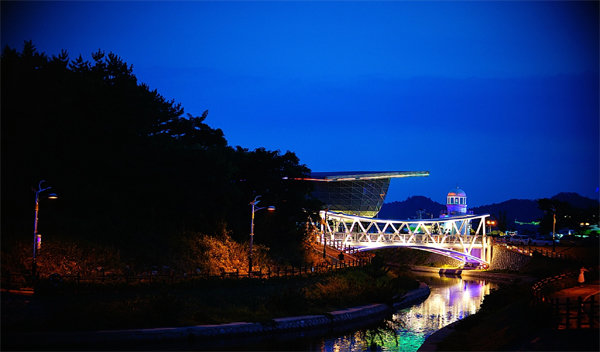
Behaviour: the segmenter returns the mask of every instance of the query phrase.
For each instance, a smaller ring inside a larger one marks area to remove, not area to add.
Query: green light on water
[[[378,335],[368,342],[377,346],[376,350],[406,352],[414,352],[418,350],[424,342],[425,338],[422,334],[418,334],[414,332],[408,332],[404,331],[399,333],[397,337],[392,334],[386,334],[383,336]]]

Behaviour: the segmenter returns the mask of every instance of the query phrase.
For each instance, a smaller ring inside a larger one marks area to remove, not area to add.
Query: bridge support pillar
[[[481,256],[480,258],[490,264],[492,255],[491,250],[491,242],[489,237],[483,235],[482,240],[482,251]]]

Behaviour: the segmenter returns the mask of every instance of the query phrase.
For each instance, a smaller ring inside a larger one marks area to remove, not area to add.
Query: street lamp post
[[[35,194],[35,216],[34,221],[33,244],[32,269],[32,277],[34,281],[37,276],[37,261],[38,239],[38,224],[39,202],[39,197],[41,193],[52,188],[50,187],[42,188],[42,184],[46,180],[41,180],[38,185],[38,189]],[[47,199],[57,199],[57,195],[54,193],[50,193]]]
[[[323,236],[322,240],[323,244],[323,251],[322,256],[323,254],[323,259],[326,259],[326,238],[325,234],[327,229],[327,214],[329,209],[327,207],[325,210],[325,215],[323,227]]]
[[[259,203],[258,197],[259,198],[261,197],[257,195],[253,201],[249,203],[252,207],[251,214],[251,229],[250,233],[249,254],[249,265],[248,276],[250,276],[252,272],[253,264],[252,260],[253,248],[254,226],[254,213],[260,210],[265,209],[265,207],[259,208],[255,206]],[[275,211],[275,207],[273,206],[270,206],[266,207],[268,211]]]
[[[488,226],[488,233],[491,234],[491,230],[492,226],[495,227],[496,225],[496,221],[494,220],[487,220],[486,222]]]

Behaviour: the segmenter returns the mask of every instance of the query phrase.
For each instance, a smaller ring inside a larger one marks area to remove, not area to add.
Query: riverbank
[[[542,311],[537,311],[538,317],[524,317],[523,313],[532,312],[527,306],[518,306],[502,310],[498,310],[491,314],[490,309],[484,308],[473,317],[458,321],[439,330],[427,338],[418,351],[422,352],[456,350],[472,351],[495,350],[530,351],[599,351],[600,331],[596,329],[582,329],[558,330],[554,328],[544,326],[550,317]]]
[[[505,284],[501,288],[487,296],[477,314],[473,315],[442,328],[427,338],[418,351],[435,351],[458,350],[471,351],[494,350],[543,351],[597,351],[599,347],[599,329],[586,329],[558,330],[552,326],[552,313],[542,306],[532,305],[530,299],[531,281],[527,276],[516,274],[475,272],[462,276],[464,280],[468,277],[486,278],[497,282],[499,277]],[[570,295],[572,301],[576,301],[577,296],[583,291],[599,295],[598,282],[593,282],[582,288],[577,287],[561,290],[562,295]]]
[[[424,300],[429,296],[430,290],[426,284],[420,283],[419,288],[408,292],[389,304],[373,304],[332,311],[319,315],[311,315],[277,318],[262,322],[238,322],[222,324],[146,329],[134,329],[79,332],[44,332],[16,333],[3,337],[3,347],[10,349],[92,349],[117,347],[121,348],[150,346],[154,347],[166,344],[174,344],[180,349],[206,347],[225,346],[226,340],[244,343],[257,343],[261,338],[292,338],[302,336],[324,334],[354,329],[374,323],[397,310],[411,306]]]

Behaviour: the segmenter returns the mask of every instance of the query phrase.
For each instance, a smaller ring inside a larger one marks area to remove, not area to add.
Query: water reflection
[[[362,351],[369,350],[392,351],[415,351],[422,345],[426,338],[441,328],[476,312],[479,308],[483,299],[496,285],[482,280],[463,280],[455,277],[421,276],[420,280],[425,282],[431,287],[431,293],[428,299],[421,304],[396,312],[391,319],[374,328],[359,331],[343,336],[324,340],[321,346],[320,351]]]

